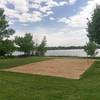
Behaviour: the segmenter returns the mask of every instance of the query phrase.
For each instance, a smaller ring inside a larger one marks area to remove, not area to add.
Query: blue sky
[[[16,31],[15,35],[12,37],[10,38],[12,38],[17,35],[19,36],[23,36],[26,32],[31,32],[35,40],[37,40],[35,39],[41,40],[43,36],[46,36],[47,38],[48,46],[67,46],[76,45],[74,46],[81,45],[86,45],[84,44],[88,41],[86,29],[87,19],[88,18],[90,19],[94,9],[95,9],[96,4],[100,4],[100,0],[0,0],[0,7],[5,9],[5,13],[9,21],[10,27],[14,28]]]

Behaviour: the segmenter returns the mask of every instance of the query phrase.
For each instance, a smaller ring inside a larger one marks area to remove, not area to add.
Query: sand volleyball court
[[[34,74],[43,75],[54,76],[67,78],[74,79],[79,79],[82,74],[93,64],[94,60],[88,60],[87,62],[87,59],[70,59],[62,58],[60,59],[52,59],[45,61],[43,61],[35,63],[25,65],[12,68],[8,69],[5,69],[5,71],[17,72],[24,73]]]

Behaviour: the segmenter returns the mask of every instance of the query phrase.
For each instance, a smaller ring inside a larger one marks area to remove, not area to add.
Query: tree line
[[[0,56],[11,56],[14,51],[19,51],[24,52],[24,55],[27,56],[35,55],[38,56],[44,56],[44,55],[46,51],[46,44],[47,40],[46,42],[46,37],[44,36],[41,42],[42,43],[35,43],[34,39],[33,41],[33,35],[32,37],[31,33],[26,33],[24,37],[16,36],[14,40],[10,40],[9,37],[15,33],[15,30],[9,27],[9,26],[8,22],[4,13],[4,9],[0,8]]]
[[[46,47],[48,51],[49,50],[71,50],[76,49],[74,50],[79,49],[84,49],[85,46],[67,46],[69,47],[65,46],[56,46],[54,47]],[[96,49],[100,49],[100,46],[96,45]]]
[[[66,50],[69,49],[67,50],[72,49],[84,49],[84,46],[67,46],[69,47],[61,46],[58,46],[54,47],[47,47],[47,50]]]

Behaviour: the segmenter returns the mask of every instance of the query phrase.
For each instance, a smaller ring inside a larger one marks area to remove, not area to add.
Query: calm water
[[[48,56],[73,56],[86,57],[87,56],[83,49],[75,49],[71,50],[48,50],[45,55]],[[100,56],[100,49],[96,50],[98,51],[98,55],[96,56]]]
[[[73,56],[86,57],[87,56],[83,49],[75,49],[71,50],[48,50],[45,55],[46,56]],[[17,51],[13,53],[13,55],[18,56],[19,55],[23,55],[25,53],[21,52],[17,52]],[[100,56],[100,49],[96,50],[99,52],[97,56]]]

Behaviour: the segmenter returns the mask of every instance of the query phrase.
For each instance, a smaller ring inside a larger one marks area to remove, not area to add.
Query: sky
[[[25,33],[29,32],[33,35],[33,39],[36,41],[42,41],[40,40],[44,37],[42,36],[46,36],[47,40],[47,45],[50,46],[81,46],[85,45],[88,41],[86,27],[87,29],[87,18],[90,19],[96,6],[96,4],[100,5],[100,0],[0,0],[0,8],[2,8],[5,10],[5,14],[9,23],[11,28],[15,29],[16,32],[12,38],[17,35],[18,36],[24,36]]]

